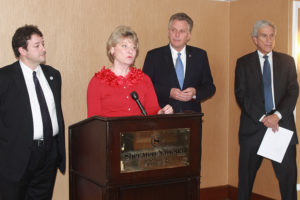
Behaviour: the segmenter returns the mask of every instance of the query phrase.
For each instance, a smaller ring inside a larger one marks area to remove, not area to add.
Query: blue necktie
[[[43,125],[43,136],[46,149],[46,150],[50,150],[51,146],[52,146],[53,134],[51,118],[49,112],[45,98],[44,94],[36,74],[35,70],[33,73],[33,79],[35,86],[36,91],[38,100],[40,107]]]
[[[263,73],[264,91],[265,105],[265,109],[266,113],[268,113],[273,109],[273,105],[272,88],[271,73],[270,64],[268,60],[268,55],[267,57],[266,55],[262,57],[265,59],[263,69]]]
[[[180,57],[181,53],[178,53],[178,56],[176,60],[175,68],[179,84],[181,89],[182,89],[184,80],[184,69],[182,61]]]

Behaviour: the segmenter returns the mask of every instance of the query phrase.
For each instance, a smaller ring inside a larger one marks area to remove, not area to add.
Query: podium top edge
[[[183,113],[167,114],[155,115],[139,116],[135,116],[117,117],[109,117],[97,116],[93,116],[71,125],[68,127],[70,128],[83,124],[87,123],[94,120],[99,120],[107,122],[119,121],[130,120],[137,120],[154,119],[158,119],[177,118],[196,117],[200,117],[202,118],[204,114],[199,112],[194,112],[196,113]]]

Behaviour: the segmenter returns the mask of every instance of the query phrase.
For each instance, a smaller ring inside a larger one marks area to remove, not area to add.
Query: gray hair
[[[112,63],[114,62],[114,58],[110,51],[112,47],[114,47],[119,43],[121,39],[128,38],[132,40],[136,46],[136,57],[138,56],[139,50],[139,43],[137,35],[130,27],[121,25],[121,26],[116,27],[114,31],[111,34],[107,42],[107,46],[106,47],[107,51],[107,55],[109,59]]]
[[[272,22],[265,20],[260,20],[256,21],[253,27],[252,33],[252,37],[257,37],[258,35],[258,30],[263,27],[268,26],[272,27],[275,33],[276,33],[276,27]]]
[[[174,20],[185,21],[188,23],[189,32],[191,33],[193,26],[193,21],[187,14],[183,13],[177,13],[173,15],[172,15],[169,20],[169,23],[168,27],[170,28],[172,23]]]

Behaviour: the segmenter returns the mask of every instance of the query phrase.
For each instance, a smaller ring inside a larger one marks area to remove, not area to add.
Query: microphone
[[[139,100],[138,93],[137,95],[136,91],[132,91],[134,92],[131,92],[131,96],[133,99],[134,100],[135,100],[139,107],[143,115],[146,116],[147,114],[144,108]]]

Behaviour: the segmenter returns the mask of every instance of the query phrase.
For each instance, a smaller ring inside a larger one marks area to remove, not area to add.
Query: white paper
[[[281,163],[284,157],[286,151],[291,140],[293,133],[293,131],[291,131],[280,126],[278,131],[274,133],[271,128],[268,128],[266,132],[258,150],[257,154],[269,159],[273,160],[279,163]]]

